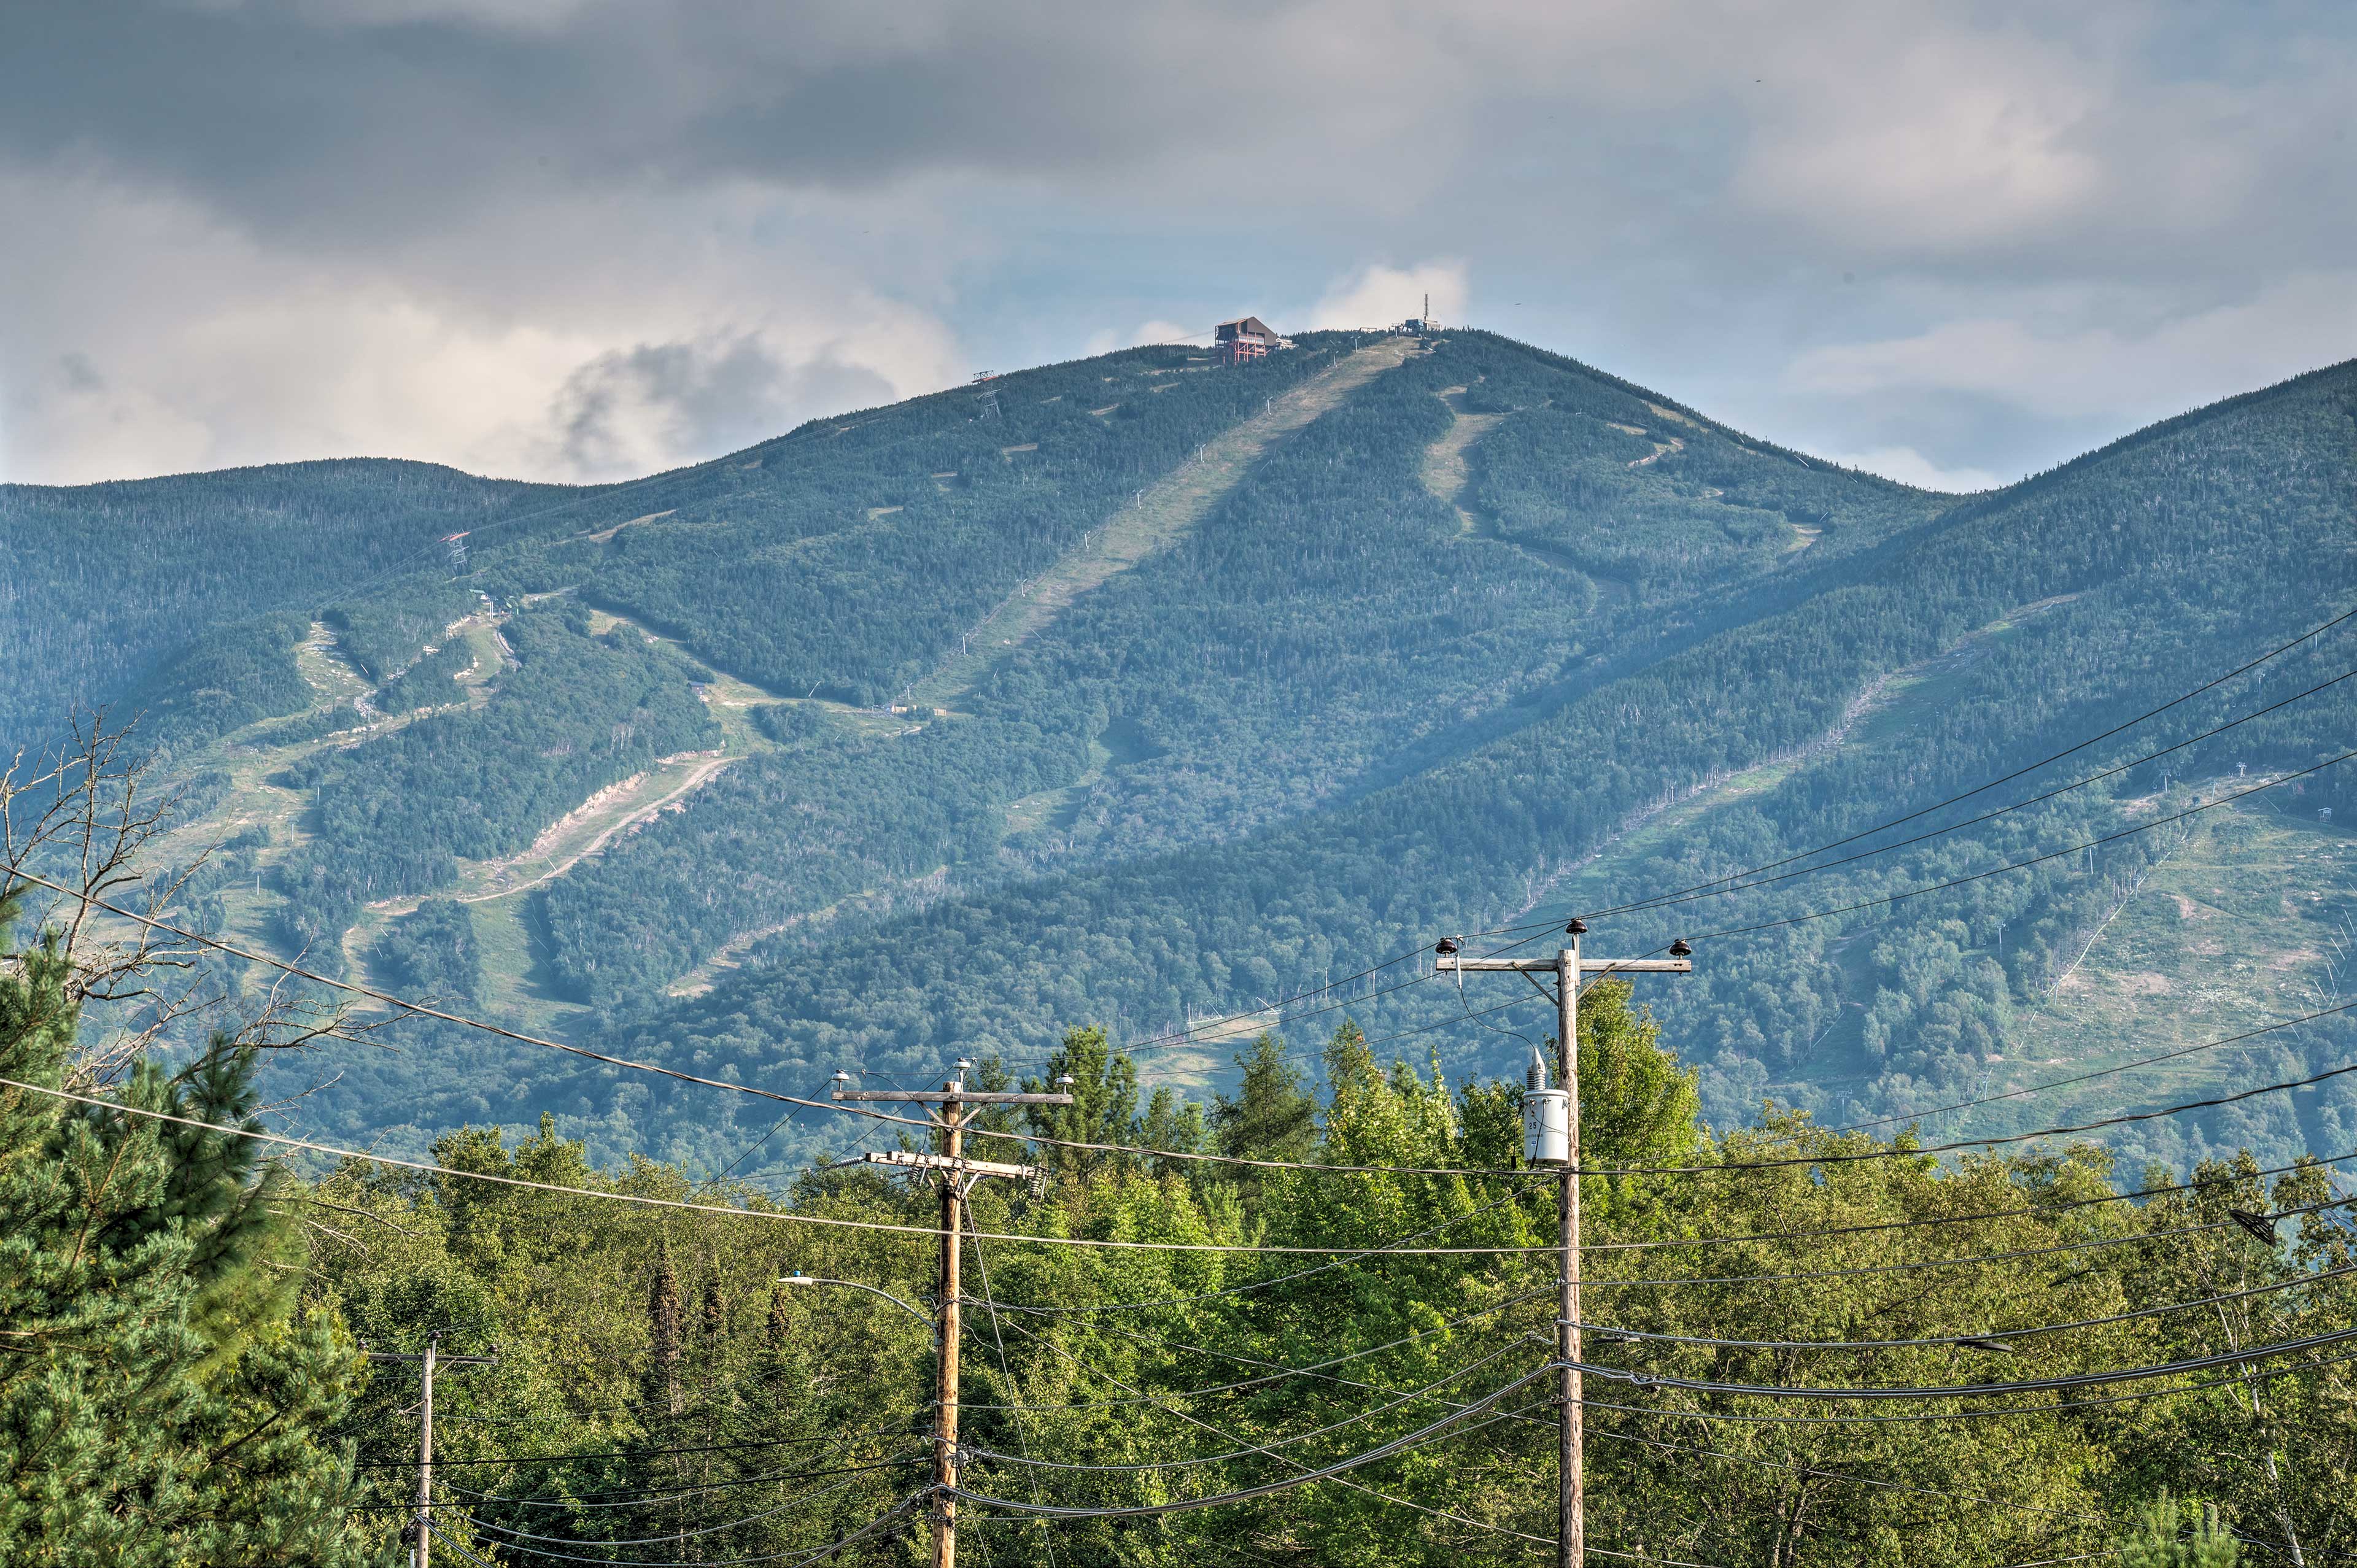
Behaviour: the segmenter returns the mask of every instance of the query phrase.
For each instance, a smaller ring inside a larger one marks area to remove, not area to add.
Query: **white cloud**
[[[2005,240],[2073,213],[2101,188],[2105,162],[2081,134],[2104,103],[2107,70],[2059,42],[2012,32],[1976,32],[1910,16],[1853,16],[1859,31],[1842,50],[1785,48],[1773,58],[1774,88],[1765,88],[1732,188],[1740,204],[1777,213],[1866,251],[1950,249]]]
[[[1145,321],[1126,332],[1107,328],[1091,334],[1084,345],[1083,353],[1091,357],[1135,347],[1205,339],[1211,330],[1208,325],[1189,326],[1165,318],[1155,318]]]
[[[780,432],[802,419],[931,390],[962,378],[956,345],[938,319],[834,269],[787,252],[682,243],[663,226],[618,232],[598,209],[543,209],[517,231],[436,236],[457,262],[429,254],[325,261],[264,246],[186,199],[82,175],[0,168],[0,209],[52,239],[49,248],[0,247],[0,479],[68,483],[321,456],[375,456],[428,459],[508,477],[604,480],[707,456]],[[682,220],[713,231],[724,216],[707,209]]]
[[[1249,308],[1280,327],[1383,325],[1423,308],[1464,322],[1476,263],[1493,323],[1820,449],[1919,452],[2001,472],[2047,462],[2078,441],[2352,350],[2340,302],[2284,293],[2301,274],[2343,279],[2357,242],[2346,84],[2357,64],[2357,16],[2270,0],[2240,10],[2096,0],[2068,7],[1976,7],[1936,0],[1814,0],[1805,24],[1751,0],[1705,0],[1674,14],[1631,0],[1472,0],[1437,10],[1362,0],[1166,0],[1150,6],[816,0],[793,7],[616,5],[609,0],[133,0],[47,9],[1,106],[0,478],[91,476],[335,451],[395,451],[555,478],[684,456],[747,420],[791,421],[879,378],[896,392],[1185,331]]]
[[[1948,467],[1939,465],[1910,446],[1882,446],[1855,454],[1828,456],[1827,460],[1882,476],[1900,483],[1935,491],[1964,493],[1996,489],[2008,482],[2005,478],[1985,469],[1968,467]]]
[[[1281,329],[1349,329],[1386,326],[1423,313],[1427,295],[1434,317],[1445,323],[1464,320],[1470,302],[1467,263],[1455,260],[1432,260],[1403,268],[1371,263],[1332,284],[1310,311],[1306,328],[1288,322],[1272,323]]]
[[[2311,273],[2283,279],[2244,301],[2171,312],[2131,327],[2088,323],[2083,305],[2065,321],[2041,323],[2015,315],[1953,320],[1909,336],[1819,348],[1799,356],[1786,378],[1798,390],[1860,398],[1900,392],[1962,392],[2003,399],[2049,417],[2124,416],[2126,423],[2143,423],[2357,355],[2357,273]]]

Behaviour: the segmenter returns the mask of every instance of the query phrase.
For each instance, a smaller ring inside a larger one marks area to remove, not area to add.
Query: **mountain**
[[[1771,1096],[1838,1122],[1918,1112],[2210,1040],[2336,1004],[2357,900],[2347,768],[2331,765],[2239,800],[2222,797],[2339,756],[2357,731],[2356,681],[2300,695],[2357,665],[2345,627],[1994,790],[1953,798],[2121,725],[2357,606],[2357,366],[2341,365],[2166,422],[2019,485],[1964,499],[1912,489],[1751,439],[1666,396],[1492,334],[1323,334],[1244,366],[1152,348],[1049,367],[812,424],[712,463],[597,489],[504,484],[416,465],[341,461],[75,489],[0,487],[0,641],[16,671],[0,733],[38,740],[77,703],[130,706],[199,819],[177,844],[223,843],[192,887],[207,919],[276,951],[514,1026],[796,1094],[845,1068],[909,1080],[963,1053],[1034,1069],[1067,1026],[1103,1023],[1153,1081],[1200,1095],[1262,1026],[1310,1047],[1347,1015],[1392,1052],[1465,1073],[1512,1070],[1546,1027],[1546,1005],[1512,976],[1439,982],[1413,952],[1439,935],[1509,927],[1544,951],[1555,919],[1587,913],[1591,951],[1627,956],[1692,938],[1695,974],[1641,985],[1721,1125],[1749,1121]],[[447,1026],[413,1023],[302,1069],[315,1125],[415,1147],[447,1126],[555,1116],[598,1150],[776,1165],[836,1134],[762,1115],[760,1102],[649,1080]],[[2351,1032],[2331,1017],[2047,1095],[1934,1116],[1938,1133],[1992,1132],[2282,1077],[2345,1055]],[[2341,1081],[2114,1133],[2121,1155],[2178,1164],[2212,1147],[2357,1149],[2357,1093]],[[2149,761],[2136,760],[2280,701],[2285,706]],[[1757,865],[1783,879],[1741,893],[1725,879]]]

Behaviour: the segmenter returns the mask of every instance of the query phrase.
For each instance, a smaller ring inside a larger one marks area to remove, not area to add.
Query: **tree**
[[[0,967],[0,1077],[37,1088],[0,1087],[0,1561],[28,1564],[106,1563],[124,1568],[184,1563],[340,1564],[361,1562],[364,1526],[341,1508],[351,1456],[324,1441],[365,1369],[330,1311],[295,1309],[285,1259],[294,1243],[280,1174],[260,1169],[253,1139],[61,1101],[37,1091],[61,1083],[70,1068],[77,1022],[71,964],[62,935],[53,929]],[[127,1106],[252,1131],[256,1049],[219,1038],[177,1079],[142,1060],[115,1091]],[[14,914],[14,900],[0,900],[0,927]]]
[[[1304,1084],[1301,1074],[1286,1058],[1283,1043],[1272,1033],[1264,1031],[1255,1040],[1249,1055],[1239,1052],[1233,1058],[1243,1073],[1235,1097],[1217,1096],[1209,1119],[1222,1153],[1230,1156],[1298,1161],[1307,1158],[1316,1141],[1316,1100]]]
[[[2233,1568],[2239,1562],[2240,1541],[2219,1522],[2216,1508],[2190,1498],[2174,1498],[2165,1490],[2141,1510],[2136,1529],[2118,1541],[2117,1552],[2122,1568]]]

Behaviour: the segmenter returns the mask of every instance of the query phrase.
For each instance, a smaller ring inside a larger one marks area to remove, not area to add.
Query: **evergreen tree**
[[[277,1172],[260,1172],[252,1139],[68,1103],[24,1089],[0,1088],[0,1560],[14,1564],[344,1564],[364,1560],[360,1524],[342,1507],[351,1455],[328,1450],[319,1434],[341,1414],[363,1367],[329,1312],[295,1310],[283,1256],[292,1242]],[[62,1083],[76,1036],[68,958],[52,934],[0,970],[0,1077],[46,1088]],[[220,1041],[177,1079],[143,1062],[118,1092],[126,1104],[211,1123],[253,1128],[254,1051]]]
[[[2215,1505],[2204,1505],[2191,1498],[2174,1498],[2165,1490],[2141,1510],[2136,1530],[2119,1541],[2117,1551],[2122,1568],[2234,1568],[2240,1558],[2240,1541],[2220,1523]]]
[[[1235,1097],[1217,1096],[1209,1120],[1222,1153],[1230,1156],[1297,1161],[1306,1158],[1316,1140],[1316,1102],[1297,1070],[1286,1059],[1285,1047],[1275,1035],[1265,1030],[1256,1039],[1249,1055],[1240,1052],[1233,1058],[1243,1073]]]

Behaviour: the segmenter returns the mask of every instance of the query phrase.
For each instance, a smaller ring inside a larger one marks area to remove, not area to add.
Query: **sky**
[[[0,480],[64,484],[356,454],[418,458],[511,478],[610,480],[717,455],[819,416],[1257,315],[1282,329],[1384,325],[1420,308],[1577,358],[1783,444],[1937,489],[1980,489],[2042,469],[2153,420],[2357,354],[2357,6],[2077,0],[2072,5],[1613,0],[16,0],[0,22]]]

